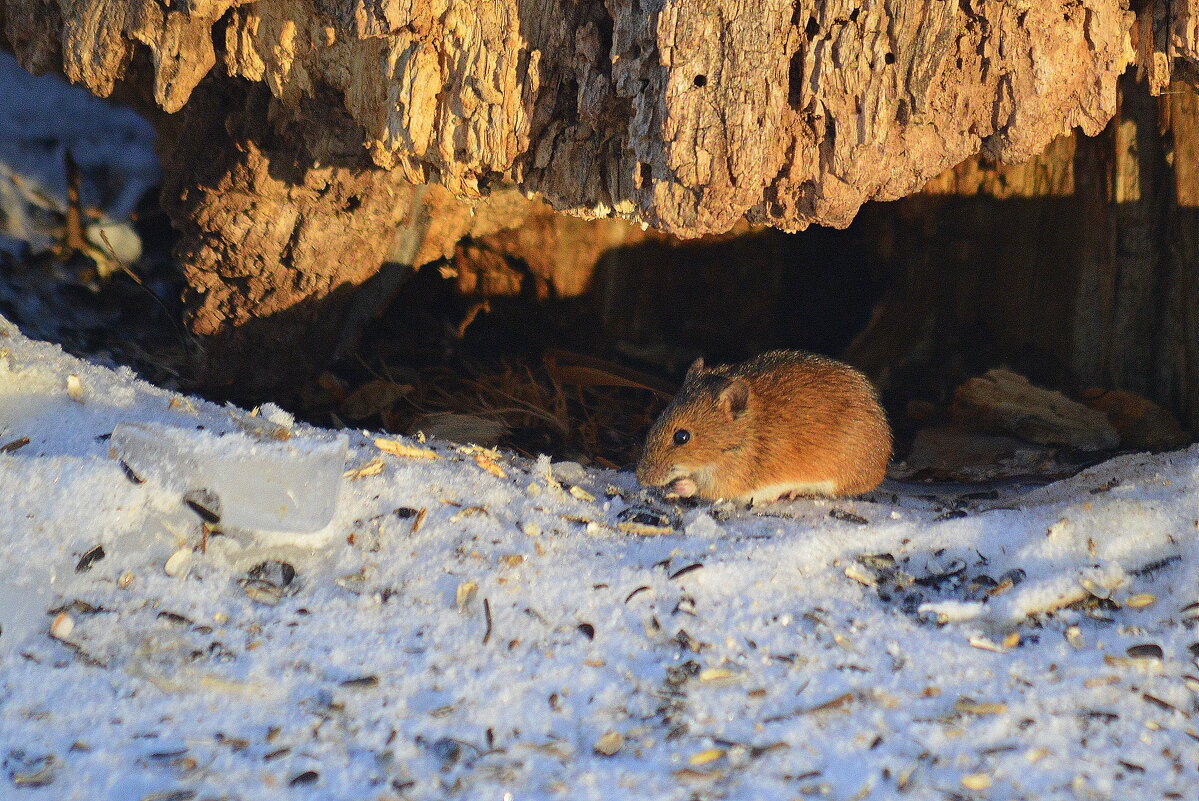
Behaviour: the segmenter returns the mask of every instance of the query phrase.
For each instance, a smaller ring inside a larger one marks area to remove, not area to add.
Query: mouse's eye
[[[685,444],[691,440],[691,433],[685,429],[677,429],[672,437],[675,444],[680,446]]]

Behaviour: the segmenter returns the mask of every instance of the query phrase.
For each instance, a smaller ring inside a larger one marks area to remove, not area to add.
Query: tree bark
[[[894,395],[895,406],[902,409],[914,387],[935,387],[945,397],[961,379],[1006,362],[1044,384],[1076,392],[1092,386],[1136,391],[1180,413],[1185,426],[1199,431],[1199,113],[1199,93],[1179,82],[1155,99],[1129,76],[1122,83],[1120,112],[1099,137],[1064,136],[1037,159],[1015,168],[974,159],[929,183],[928,192],[870,212],[879,252],[897,277],[868,324],[845,355]]]
[[[364,146],[377,166],[397,169],[413,183],[437,182],[469,200],[504,178],[546,197],[556,208],[591,217],[619,215],[683,237],[725,232],[742,216],[791,230],[815,223],[844,227],[865,200],[902,198],[940,172],[979,151],[1004,162],[1026,161],[1071,127],[1096,135],[1115,111],[1115,81],[1136,55],[1159,90],[1174,61],[1195,62],[1198,34],[1193,0],[1150,3],[1142,8],[1134,50],[1125,0],[915,2],[911,0],[703,0],[572,2],[565,0],[438,0],[412,5],[393,0],[256,0],[193,0],[178,7],[153,0],[90,1],[4,0],[7,39],[23,63],[37,71],[61,66],[69,78],[102,95],[110,94],[141,47],[149,50],[154,99],[167,112],[179,111],[210,73],[263,83],[289,109],[308,101],[317,119],[347,113],[357,127],[344,129],[344,146]]]
[[[812,223],[845,227],[865,201],[901,198],[974,153],[1002,163],[1029,160],[1065,131],[1099,134],[1117,109],[1116,79],[1134,62],[1155,94],[1199,65],[1199,7],[1194,0],[1142,2],[1133,15],[1126,0],[793,0],[433,0],[415,4],[392,0],[186,0],[0,0],[4,37],[26,68],[56,70],[102,96],[131,81],[173,118],[159,125],[168,175],[165,201],[183,234],[179,251],[190,283],[191,325],[209,337],[212,379],[284,384],[334,354],[351,320],[347,298],[379,270],[397,221],[407,219],[410,238],[448,236],[464,225],[441,225],[429,215],[432,194],[411,185],[437,183],[464,204],[509,183],[581,218],[618,217],[685,238],[728,231],[741,219],[796,231]],[[1190,296],[1154,290],[1188,332]],[[559,286],[579,286],[577,262],[566,278],[543,266],[544,280]],[[413,246],[409,253],[453,253],[453,243],[443,239]],[[602,242],[613,230],[598,226],[571,241]],[[1162,377],[1180,388],[1189,380],[1169,372]],[[540,229],[558,238],[563,226],[555,223]],[[1101,295],[1108,277],[1090,279]]]

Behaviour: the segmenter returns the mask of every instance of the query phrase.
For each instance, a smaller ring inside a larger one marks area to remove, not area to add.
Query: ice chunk
[[[335,512],[348,443],[344,434],[328,439],[294,437],[285,441],[263,441],[239,432],[222,435],[164,425],[121,423],[114,428],[110,442],[112,450],[140,477],[157,481],[195,498],[199,490],[207,500],[196,513],[218,518],[222,525],[251,530],[299,532],[314,532],[328,525]]]

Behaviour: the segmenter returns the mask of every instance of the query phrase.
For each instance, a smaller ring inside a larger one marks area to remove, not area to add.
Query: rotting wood
[[[683,237],[725,233],[743,219],[795,231],[813,223],[845,227],[867,200],[903,198],[956,163],[980,153],[989,161],[1020,162],[1075,140],[1054,138],[1073,129],[1097,135],[1117,110],[1117,78],[1134,63],[1153,94],[1166,91],[1172,77],[1192,79],[1199,68],[1199,8],[1194,0],[1159,0],[1130,7],[1126,0],[963,0],[954,3],[901,0],[657,0],[653,3],[544,0],[351,1],[127,0],[0,0],[2,37],[27,69],[59,71],[97,94],[147,95],[166,113],[157,118],[166,165],[166,204],[183,233],[179,254],[189,280],[190,325],[208,337],[209,383],[249,382],[249,389],[286,385],[336,355],[362,317],[350,300],[380,269],[397,222],[408,221],[409,255],[451,254],[479,197],[509,183],[581,218],[623,217]],[[1193,331],[1193,269],[1163,291],[1174,325],[1167,336]],[[593,246],[571,270],[529,264],[541,285],[566,295],[582,287]],[[490,247],[544,254],[539,245],[567,229],[555,222],[527,242],[497,226]],[[1175,360],[1158,368],[1172,395],[1199,398],[1194,371]],[[1046,194],[1077,184],[1075,170],[1040,175]],[[628,237],[627,228],[583,228],[570,242]],[[1181,248],[1193,239],[1178,216]],[[956,170],[961,188],[977,179]]]
[[[151,0],[118,0],[67,5],[39,0],[3,0],[6,36],[23,64],[34,70],[57,69],[102,96],[112,92],[141,48],[149,50],[153,99],[169,113],[184,108],[201,82],[227,75],[263,84],[289,109],[309,102],[314,123],[344,110],[356,127],[339,132],[345,146],[366,147],[376,166],[396,169],[413,183],[437,182],[470,199],[505,177],[580,216],[624,215],[681,237],[724,232],[743,217],[793,230],[815,222],[843,227],[865,200],[904,197],[947,168],[980,151],[1006,163],[1027,160],[1071,127],[1096,135],[1116,110],[1115,80],[1135,58],[1160,92],[1175,62],[1199,63],[1199,13],[1191,0],[1145,4],[1135,24],[1123,0],[913,2],[837,0],[732,0],[568,3],[561,0],[443,0],[407,5],[391,0],[359,0],[314,4],[285,0],[195,0],[177,8]]]

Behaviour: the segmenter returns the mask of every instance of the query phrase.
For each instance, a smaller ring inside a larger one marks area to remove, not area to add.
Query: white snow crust
[[[15,442],[0,462],[0,799],[110,801],[213,799],[679,799],[1199,799],[1196,633],[1199,450],[1121,457],[1049,486],[937,487],[894,483],[861,500],[798,500],[761,508],[673,504],[641,489],[630,474],[403,439],[402,445],[435,451],[440,458],[384,454],[369,433],[314,430],[271,408],[255,416],[149,386],[131,374],[82,362],[0,320],[0,446]],[[300,492],[336,492],[328,525],[295,533],[203,522],[193,494],[238,480],[244,491],[220,499],[220,515],[252,522],[259,472]],[[118,423],[163,432],[160,459],[133,467],[109,441]],[[329,490],[297,473],[327,468],[339,436],[349,445]],[[271,464],[283,446],[300,461]],[[173,450],[193,457],[181,476]]]

